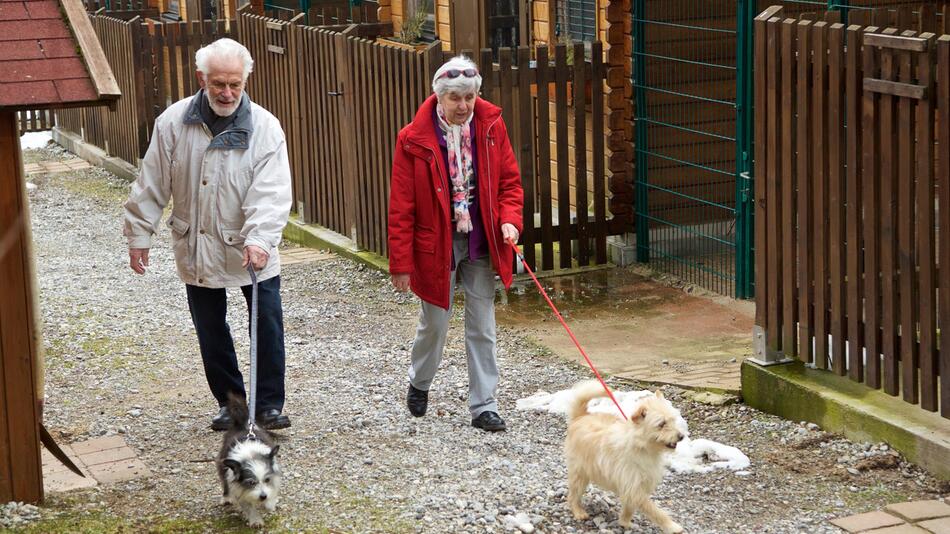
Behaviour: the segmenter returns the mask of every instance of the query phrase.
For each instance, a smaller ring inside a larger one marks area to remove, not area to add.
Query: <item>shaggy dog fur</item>
[[[281,478],[281,472],[277,460],[279,446],[275,444],[272,436],[264,429],[254,425],[255,438],[248,438],[248,409],[243,398],[232,395],[229,398],[229,410],[233,420],[232,426],[224,436],[223,443],[216,463],[223,491],[222,504],[232,504],[239,508],[250,526],[255,527],[263,526],[262,510],[274,511],[277,505]]]
[[[626,420],[607,413],[588,413],[587,404],[591,399],[607,396],[605,391],[598,381],[587,381],[574,386],[576,396],[569,410],[569,424],[565,445],[565,456],[568,469],[568,502],[575,519],[582,520],[589,518],[580,501],[589,483],[616,493],[622,505],[618,524],[629,529],[634,511],[639,510],[665,533],[680,533],[684,530],[649,498],[663,478],[665,468],[664,455],[676,448],[677,443],[684,438],[676,423],[679,413],[659,392],[642,400],[636,411]]]

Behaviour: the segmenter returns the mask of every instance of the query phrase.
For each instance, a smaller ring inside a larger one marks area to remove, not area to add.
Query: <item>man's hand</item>
[[[243,255],[244,260],[242,266],[246,268],[249,263],[253,265],[254,269],[259,271],[265,267],[268,262],[269,254],[260,247],[253,245],[249,245],[244,248]]]
[[[397,292],[404,292],[408,291],[409,287],[410,275],[408,274],[391,274],[391,281]]]
[[[130,266],[132,270],[138,274],[144,274],[149,264],[149,248],[130,248],[129,250]]]
[[[516,244],[519,238],[519,233],[515,226],[509,223],[504,223],[501,227],[501,231],[505,242],[511,244]]]

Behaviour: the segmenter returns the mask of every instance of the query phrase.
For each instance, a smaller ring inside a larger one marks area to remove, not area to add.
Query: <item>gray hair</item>
[[[455,78],[442,77],[444,73],[451,69],[463,70],[468,69],[475,69],[477,72],[477,67],[473,61],[463,55],[459,55],[451,59],[441,66],[436,72],[433,78],[432,87],[437,96],[441,97],[449,93],[455,93],[460,95],[477,94],[480,90],[482,82],[482,78],[480,73],[473,77],[459,76]]]
[[[229,38],[221,38],[208,45],[201,48],[195,53],[195,62],[197,70],[201,72],[206,76],[210,74],[210,64],[213,59],[235,59],[241,61],[243,72],[243,80],[246,81],[249,75],[253,70],[253,60],[249,52],[246,47],[234,40]]]

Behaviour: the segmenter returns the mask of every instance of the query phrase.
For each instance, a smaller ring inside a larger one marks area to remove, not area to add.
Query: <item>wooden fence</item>
[[[937,239],[938,228],[950,228],[950,141],[950,37],[887,28],[784,19],[767,12],[756,20],[756,151],[755,158],[757,313],[756,324],[764,329],[770,354],[800,359],[903,399],[950,418],[950,336],[938,336],[938,326],[950,333],[950,297],[948,271],[937,267],[950,264],[950,239]]]
[[[226,21],[184,22],[167,22],[143,21],[138,17],[125,21],[101,14],[89,15],[122,92],[115,111],[103,107],[57,110],[55,114],[57,127],[79,134],[84,140],[101,148],[111,155],[136,165],[147,148],[155,118],[173,102],[197,92],[198,87],[194,72],[194,54],[200,47],[221,37],[234,35]]]
[[[280,119],[287,133],[294,183],[295,210],[304,221],[317,223],[353,239],[361,248],[387,255],[387,217],[390,174],[396,136],[430,92],[431,76],[448,56],[437,42],[424,51],[400,49],[361,38],[356,24],[341,32],[295,24],[303,17],[299,13],[294,21],[282,21],[244,13],[240,18],[240,36],[257,61],[258,81],[251,80],[247,92]],[[568,49],[561,45],[550,63],[546,49],[538,49],[537,65],[531,65],[529,48],[501,50],[499,64],[492,64],[491,50],[483,50],[477,59],[483,74],[483,96],[501,106],[522,172],[526,192],[525,229],[522,240],[527,261],[535,265],[535,244],[540,244],[541,269],[554,269],[556,248],[560,267],[606,263],[608,228],[603,134],[592,136],[591,155],[588,159],[586,124],[590,120],[593,132],[604,132],[603,91],[604,70],[600,43],[594,43],[594,63],[585,62],[581,44],[571,51],[577,61],[568,65]],[[570,102],[565,89],[571,82],[592,92],[574,91]],[[551,176],[552,143],[559,163]],[[572,206],[589,206],[593,209],[572,210]],[[548,116],[553,102],[556,116]]]
[[[225,35],[245,43],[255,60],[255,72],[247,84],[248,95],[279,118],[286,134],[293,177],[294,209],[303,221],[320,224],[355,241],[360,248],[386,256],[389,182],[396,136],[429,94],[432,74],[449,56],[437,41],[423,51],[407,50],[365,39],[386,30],[378,24],[323,27],[302,26],[303,13],[286,22],[242,12],[234,27],[208,23],[164,23],[118,20],[94,14],[93,21],[124,94],[116,113],[94,109],[57,111],[58,127],[82,133],[85,139],[135,165],[144,154],[157,116],[173,102],[196,93],[194,54],[200,46]],[[607,263],[606,235],[624,230],[609,227],[605,171],[604,68],[600,43],[593,43],[593,62],[584,60],[584,47],[557,46],[552,58],[545,47],[537,50],[536,64],[528,48],[500,50],[499,63],[493,64],[491,50],[485,49],[475,58],[482,67],[484,96],[501,107],[522,172],[526,204],[522,243],[527,261],[543,270]],[[568,85],[581,89],[567,93]]]
[[[18,131],[21,133],[46,131],[51,129],[53,125],[53,113],[47,109],[42,110],[30,110],[17,112]]]

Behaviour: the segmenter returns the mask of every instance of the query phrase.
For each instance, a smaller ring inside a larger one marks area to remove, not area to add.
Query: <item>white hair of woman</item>
[[[459,95],[476,94],[481,90],[482,78],[474,62],[467,57],[460,55],[449,60],[438,69],[433,77],[432,88],[437,96],[441,97],[449,93],[454,93]]]
[[[246,81],[249,75],[253,70],[253,60],[250,53],[246,47],[234,40],[229,38],[221,38],[208,45],[201,48],[196,52],[195,57],[196,69],[201,72],[206,76],[210,74],[210,64],[215,60],[223,60],[232,59],[240,61],[242,65],[244,82]]]

